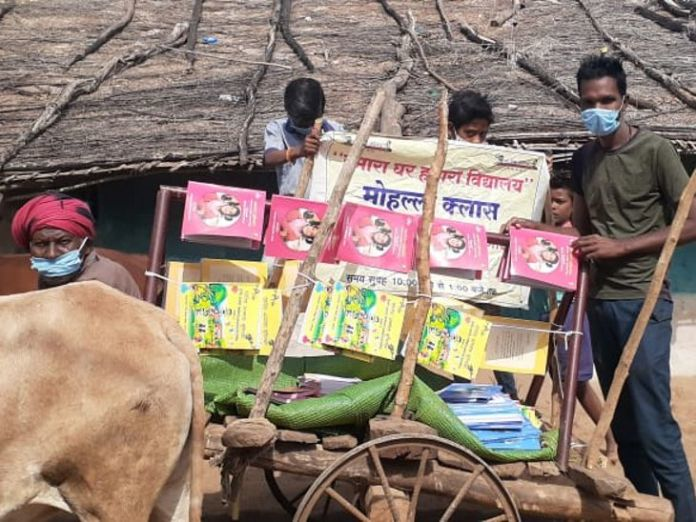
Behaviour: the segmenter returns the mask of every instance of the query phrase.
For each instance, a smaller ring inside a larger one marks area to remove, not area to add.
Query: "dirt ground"
[[[672,400],[673,410],[682,430],[683,441],[693,476],[696,469],[696,418],[693,414],[696,409],[696,377],[673,377],[672,382]],[[576,403],[576,414],[573,435],[584,441],[589,441],[594,429],[594,424],[580,406]],[[544,385],[540,399],[539,409],[545,415],[550,414],[550,381]],[[525,382],[518,381],[522,390],[526,390],[527,383],[525,378]],[[599,384],[593,381],[593,385],[599,393]],[[621,469],[616,472],[621,473]]]

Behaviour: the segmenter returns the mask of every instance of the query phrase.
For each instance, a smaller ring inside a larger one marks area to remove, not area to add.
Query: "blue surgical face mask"
[[[312,127],[300,127],[296,126],[291,118],[289,118],[288,121],[288,129],[292,132],[299,135],[303,136],[307,136],[311,133],[312,129]]]
[[[53,278],[69,276],[76,273],[81,269],[82,263],[81,252],[87,241],[87,238],[85,238],[79,248],[65,253],[58,257],[51,259],[35,257],[31,256],[31,268],[37,271],[42,278]]]
[[[621,106],[618,110],[614,110],[594,108],[582,111],[581,116],[583,122],[588,131],[595,136],[607,136],[613,134],[620,127],[620,113],[623,106],[623,101]]]

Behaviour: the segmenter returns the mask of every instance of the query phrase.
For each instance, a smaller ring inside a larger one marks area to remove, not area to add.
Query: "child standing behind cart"
[[[450,139],[478,144],[485,143],[489,128],[494,120],[493,111],[487,96],[472,90],[463,90],[453,93],[449,106],[449,131]],[[505,393],[515,400],[519,400],[514,377],[511,373],[495,371],[495,378]]]
[[[589,383],[593,376],[593,359],[589,323],[586,315],[583,319],[583,332],[578,373],[577,396],[578,400],[593,422],[598,423],[603,406],[603,401]],[[573,205],[573,195],[570,178],[560,175],[553,175],[550,181],[551,197],[551,209],[554,227],[572,228],[571,220]],[[556,352],[562,379],[564,379],[568,360],[568,345],[561,334],[556,337]],[[618,462],[617,445],[610,430],[606,437],[607,456],[612,463]],[[572,331],[572,324],[574,313],[574,302],[569,309],[563,327],[566,332]]]
[[[298,78],[288,83],[284,93],[284,105],[287,113],[286,117],[270,121],[266,127],[264,138],[264,166],[275,167],[280,194],[293,196],[297,187],[305,158],[314,156],[319,148],[321,132],[344,130],[341,125],[331,120],[324,119],[320,131],[313,129],[314,121],[324,115],[325,97],[320,82],[310,78]]]

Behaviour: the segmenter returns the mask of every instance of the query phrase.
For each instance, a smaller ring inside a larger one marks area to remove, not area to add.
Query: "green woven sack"
[[[304,431],[350,426],[359,430],[365,428],[369,420],[378,414],[390,412],[401,372],[396,372],[368,380],[323,397],[303,400],[283,405],[271,405],[267,413],[267,418],[278,427]],[[437,430],[438,434],[471,450],[484,459],[494,462],[506,462],[540,460],[553,460],[557,445],[557,431],[547,432],[542,437],[542,449],[535,451],[492,451],[486,448],[456,416],[435,392],[416,376],[411,394],[408,408],[414,419],[424,423]],[[255,397],[242,391],[247,388],[257,386],[263,372],[263,364],[254,357],[221,354],[201,357],[207,405],[210,411],[220,414],[236,413],[246,416],[252,408]],[[359,363],[350,369],[353,373],[346,373],[346,358],[321,357],[294,360],[289,359],[276,383],[276,389],[297,385],[296,375],[306,372],[351,375],[377,373],[374,366]],[[328,371],[333,366],[343,371]]]

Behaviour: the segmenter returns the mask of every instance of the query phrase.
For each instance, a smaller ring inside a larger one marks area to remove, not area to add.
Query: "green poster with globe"
[[[323,333],[320,341],[324,344],[392,360],[396,358],[401,330],[406,308],[406,299],[386,293],[339,282],[334,284],[328,311],[324,321]]]
[[[441,304],[433,303],[429,311],[419,346],[418,362],[427,367],[439,368],[446,372],[468,379],[474,379],[483,361],[490,328],[490,322],[459,310],[445,306]]]
[[[259,323],[261,312],[261,302],[262,288],[255,284],[221,283],[182,283],[180,289],[180,323],[198,349],[232,349],[253,350],[259,348]]]

